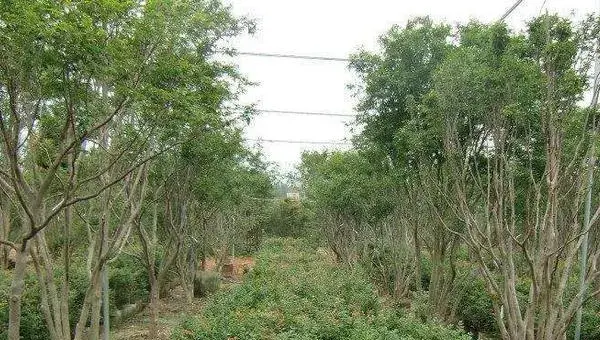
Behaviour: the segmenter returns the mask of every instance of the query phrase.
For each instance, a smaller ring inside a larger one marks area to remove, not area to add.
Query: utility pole
[[[593,93],[590,107],[593,115],[592,135],[591,140],[592,143],[590,151],[588,167],[588,174],[587,193],[584,217],[584,223],[582,227],[584,233],[581,248],[580,258],[579,293],[581,296],[580,301],[581,305],[577,311],[574,338],[574,340],[580,340],[581,336],[583,305],[587,288],[585,282],[586,278],[587,264],[588,246],[589,232],[591,227],[590,223],[590,219],[592,199],[592,193],[594,180],[593,178],[596,160],[595,147],[597,132],[595,116],[598,102],[599,89],[600,63],[600,56],[596,49],[595,54]],[[596,47],[600,48],[600,38]]]
[[[584,217],[584,223],[582,227],[584,233],[581,248],[580,259],[579,288],[581,305],[577,311],[575,329],[574,340],[580,340],[583,308],[583,302],[585,301],[586,283],[585,285],[586,275],[589,231],[590,227],[590,217],[592,193],[594,178],[593,180],[595,157],[595,131],[592,135],[592,144],[590,152],[588,167],[588,176],[587,193]],[[595,126],[595,119],[593,119],[594,124]],[[593,129],[596,129],[594,125]]]

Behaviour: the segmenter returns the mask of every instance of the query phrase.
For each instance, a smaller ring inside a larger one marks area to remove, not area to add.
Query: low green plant
[[[28,274],[25,279],[25,284],[26,288],[22,297],[21,314],[21,338],[31,340],[45,340],[49,338],[49,334],[43,317],[40,311],[40,302],[41,304],[40,290],[34,275]],[[0,274],[0,340],[7,339],[8,321],[8,299],[10,288],[12,273],[3,270]]]
[[[219,292],[214,296],[201,316],[187,319],[174,331],[173,338],[177,340],[204,339],[321,339],[325,340],[348,339],[362,340],[373,339],[429,339],[433,340],[468,339],[462,332],[431,323],[422,323],[413,318],[400,315],[393,309],[386,307],[376,293],[375,289],[359,268],[351,269],[332,262],[301,239],[277,239],[267,239],[257,258],[257,265],[248,275],[244,283],[231,290]]]
[[[22,299],[21,324],[21,339],[42,340],[50,339],[44,318],[40,309],[41,300],[40,289],[37,283],[37,278],[35,272],[31,272],[26,275],[25,283],[26,287]],[[70,326],[73,328],[78,319],[89,284],[88,274],[83,260],[79,258],[74,258],[71,263],[69,293]],[[123,301],[127,300],[126,296],[131,294],[134,299],[137,289],[132,289],[132,283],[128,281],[132,276],[135,268],[130,266],[125,268],[121,262],[116,261],[114,276],[119,277],[118,281],[111,280],[111,284],[123,282],[118,288],[111,287],[113,293],[112,300]],[[7,339],[8,315],[8,296],[10,288],[12,273],[4,270],[0,275],[0,340]],[[57,280],[64,274],[59,266],[54,273]]]
[[[584,304],[582,312],[581,339],[588,340],[600,340],[600,300],[597,296],[593,298],[589,298]],[[580,290],[578,277],[579,273],[579,269],[577,272],[569,281],[567,285],[567,291],[566,293],[568,297],[574,297]],[[567,338],[572,339],[574,335],[575,327],[575,318],[574,318],[567,332]],[[596,288],[592,287],[588,287],[588,292],[595,290]]]
[[[466,330],[475,335],[483,333],[489,336],[493,336],[498,335],[498,327],[495,319],[492,300],[486,290],[485,284],[482,278],[470,276],[458,282],[457,292],[460,292],[460,307],[457,311],[457,315]]]
[[[125,255],[119,257],[109,265],[109,277],[110,297],[112,305],[117,308],[143,300],[147,300],[149,293],[149,283],[147,273],[144,267],[135,258]]]
[[[220,284],[220,277],[217,272],[209,271],[197,271],[194,280],[194,297],[204,297],[210,294],[217,292],[219,288]]]
[[[273,204],[270,215],[265,222],[265,230],[268,235],[283,237],[306,237],[310,226],[310,222],[311,216],[310,212],[301,201],[286,199],[278,200]]]

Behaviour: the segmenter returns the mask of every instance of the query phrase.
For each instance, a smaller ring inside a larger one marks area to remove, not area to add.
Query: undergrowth
[[[213,340],[237,339],[241,340],[264,339],[310,339],[333,340],[339,339],[368,340],[375,339],[396,340],[429,339],[433,340],[468,339],[463,333],[440,325],[420,322],[384,305],[373,287],[358,269],[351,269],[331,262],[322,252],[318,252],[302,239],[268,239],[257,257],[257,265],[240,286],[228,291],[224,291],[214,296],[201,316],[185,320],[173,333],[174,340],[208,339]]]

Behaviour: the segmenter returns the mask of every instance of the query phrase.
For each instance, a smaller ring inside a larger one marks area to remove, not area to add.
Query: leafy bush
[[[88,275],[84,261],[80,259],[77,259],[71,262],[69,293],[69,312],[71,329],[73,329],[79,318],[79,312],[82,308],[85,295],[89,285]]]
[[[581,339],[590,340],[600,340],[600,302],[598,299],[594,299],[587,302],[584,306],[582,317]],[[573,338],[574,330],[574,321],[569,328],[568,333],[568,338]]]
[[[430,303],[429,300],[429,293],[426,291],[422,291],[420,292],[414,292],[412,297],[411,306],[411,310],[414,316],[422,322],[426,322],[432,316]]]
[[[30,274],[25,277],[25,290],[22,297],[21,324],[21,336],[23,339],[36,340],[45,340],[49,338],[49,334],[46,327],[44,319],[40,311],[40,291],[35,276]],[[9,272],[0,272],[0,339],[7,339],[8,321],[9,316],[8,307],[9,296],[12,274]]]
[[[445,339],[467,339],[463,333],[433,324],[423,324],[412,318],[402,317],[389,308],[384,307],[374,288],[358,269],[352,270],[332,263],[300,239],[268,239],[258,256],[258,264],[248,275],[243,284],[229,291],[223,291],[214,296],[202,316],[186,320],[173,334],[175,340],[196,339],[342,339]]]
[[[265,223],[265,230],[268,235],[284,237],[305,237],[309,227],[310,217],[310,213],[299,200],[283,199],[275,202],[272,208],[271,214]]]
[[[469,276],[468,279],[462,280],[458,283],[457,291],[461,293],[460,307],[458,310],[458,317],[463,324],[466,330],[474,334],[483,333],[487,335],[493,335],[497,334],[498,330],[495,318],[493,312],[492,300],[486,290],[485,284],[481,278]]]
[[[37,284],[37,278],[35,274],[30,272],[26,277],[25,282],[26,286],[22,298],[21,327],[21,335],[22,339],[41,340],[49,339],[49,334],[46,327],[46,321],[43,316],[40,309],[41,300],[40,293],[40,288]],[[71,263],[69,294],[70,325],[72,329],[79,318],[79,311],[81,310],[86,291],[89,285],[85,264],[83,260],[76,258]],[[2,272],[0,275],[0,340],[7,338],[8,316],[8,297],[10,289],[12,272]],[[115,289],[111,286],[115,299],[119,301],[126,300],[125,296],[131,295],[135,298],[136,289],[131,289],[130,282]],[[117,261],[116,262],[114,275],[119,278],[116,282],[123,282],[136,275],[126,275],[127,271],[133,273],[135,269],[133,267],[125,268],[121,262]],[[55,275],[57,279],[62,275],[62,266],[55,270]]]
[[[118,308],[125,305],[135,303],[141,300],[146,300],[149,295],[149,283],[147,273],[144,267],[135,259],[129,256],[121,256],[109,265],[109,282],[111,303]]]
[[[600,340],[600,300],[597,298],[592,298],[586,301],[583,308],[581,334],[581,339],[590,340]],[[573,277],[568,281],[566,295],[571,298],[575,296],[579,291],[579,279],[578,281],[579,270],[577,270]],[[572,340],[575,330],[575,318],[574,318],[567,332],[567,337]],[[588,293],[596,288],[592,287],[588,287]]]
[[[218,273],[210,271],[197,271],[194,280],[194,297],[203,297],[215,292],[218,291],[220,283],[220,278]]]

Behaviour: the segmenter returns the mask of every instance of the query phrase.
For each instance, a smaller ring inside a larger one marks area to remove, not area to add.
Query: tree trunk
[[[60,302],[60,315],[63,335],[70,340],[69,304],[68,302],[70,287],[70,261],[71,257],[70,244],[70,233],[72,217],[72,207],[67,207],[64,212],[65,216],[63,231],[63,235],[65,239],[63,247],[63,258],[64,274],[62,279]]]
[[[102,313],[103,311],[102,320],[102,327],[103,325],[102,338],[104,340],[108,340],[109,338],[110,327],[109,294],[110,290],[109,289],[109,279],[108,272],[109,268],[107,263],[104,268],[102,275]]]
[[[10,214],[10,206],[8,198],[0,191],[0,240],[8,240],[10,232],[11,227]],[[0,245],[0,268],[5,268],[5,269],[9,267],[9,254],[10,248],[4,245]]]
[[[150,278],[150,319],[149,338],[154,339],[158,338],[158,307],[160,297],[159,294],[158,280],[157,280],[153,269]]]
[[[97,266],[92,270],[92,274],[90,278],[90,286],[87,288],[80,314],[79,319],[75,328],[74,340],[82,340],[85,332],[87,322],[89,319],[90,312],[92,305],[94,299],[95,291],[99,284],[100,270]]]
[[[93,289],[92,301],[91,306],[91,318],[90,325],[88,333],[88,340],[99,340],[100,327],[101,293],[100,285],[96,284]]]
[[[158,198],[155,192],[153,207],[152,225],[151,226],[150,235],[143,229],[142,224],[138,218],[135,225],[142,248],[142,254],[145,260],[150,288],[150,298],[149,300],[150,316],[149,339],[156,339],[158,336],[158,314],[159,316],[158,306],[160,298],[160,286],[155,265],[156,258],[155,251],[157,242],[158,216]]]
[[[418,237],[418,226],[415,224],[413,228],[413,239],[415,250],[415,283],[416,291],[420,292],[423,289],[422,284],[422,280],[421,257],[421,250],[420,241]]]
[[[9,315],[8,336],[8,340],[20,340],[21,301],[22,296],[24,289],[24,280],[26,272],[27,260],[27,242],[16,251],[15,266],[11,286],[9,302]]]
[[[41,308],[44,315],[47,327],[53,340],[69,340],[71,335],[68,314],[64,316],[64,312],[69,310],[65,309],[64,305],[68,305],[68,295],[63,295],[64,290],[59,294],[55,280],[51,256],[46,243],[44,232],[42,231],[36,237],[32,245],[31,254],[36,270],[39,286],[42,298],[42,304]]]

